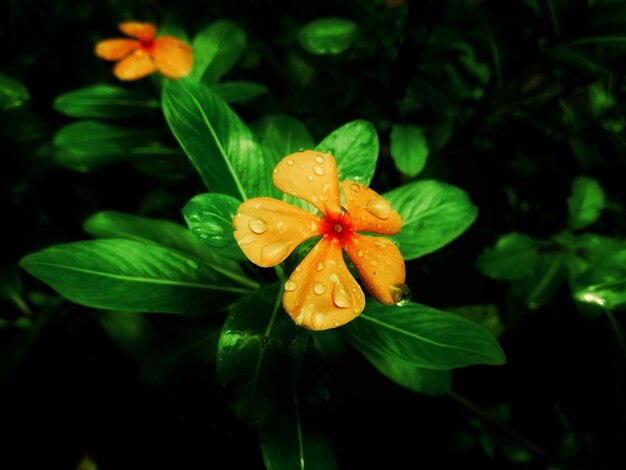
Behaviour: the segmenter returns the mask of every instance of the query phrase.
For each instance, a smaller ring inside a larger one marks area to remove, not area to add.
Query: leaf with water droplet
[[[246,260],[245,256],[239,247],[233,235],[232,220],[238,209],[240,202],[234,198],[223,194],[211,193],[197,195],[189,201],[182,209],[183,214],[188,225],[192,232],[210,247],[213,252],[234,260]]]

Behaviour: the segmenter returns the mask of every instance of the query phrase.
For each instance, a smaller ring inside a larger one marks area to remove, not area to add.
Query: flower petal
[[[235,229],[234,236],[245,255],[255,264],[262,267],[271,267],[281,263],[299,244],[308,239],[320,235],[320,226],[323,220],[312,214],[285,202],[265,197],[246,200],[239,208],[237,213],[233,219],[233,225]]]
[[[141,40],[146,40],[153,39],[156,34],[157,30],[156,26],[154,24],[146,22],[136,22],[131,21],[127,22],[123,22],[119,24],[119,29],[125,34],[129,36],[137,38]]]
[[[366,236],[355,233],[344,246],[349,258],[355,266],[367,291],[381,303],[390,305],[399,302],[405,290],[405,278],[406,274],[404,261],[400,251],[394,243],[387,238]]]
[[[276,167],[273,174],[274,185],[280,190],[293,196],[306,200],[315,206],[324,216],[333,219],[341,217],[342,211],[340,200],[339,186],[336,162],[332,154],[306,150],[288,155],[281,160]]]
[[[107,39],[97,43],[95,49],[95,54],[104,60],[115,61],[122,59],[127,56],[132,52],[140,47],[140,42],[133,39]]]
[[[340,241],[333,237],[324,236],[304,259],[292,274],[284,286],[283,307],[295,323],[308,329],[323,330],[340,326],[352,320],[361,313],[365,305],[364,293],[344,263]]]
[[[155,40],[152,54],[157,67],[160,72],[167,77],[175,79],[185,77],[191,72],[193,65],[193,54],[192,47],[184,42],[174,37],[168,36],[162,36]]]
[[[386,200],[375,191],[366,186],[346,179],[342,184],[342,187],[345,198],[346,208],[351,217],[352,225],[354,231],[359,232],[365,231],[388,235],[398,234],[402,227],[402,218],[391,206]]]
[[[130,55],[116,64],[113,71],[115,76],[121,80],[136,80],[151,74],[156,70],[156,65],[148,53],[140,49],[136,50]]]

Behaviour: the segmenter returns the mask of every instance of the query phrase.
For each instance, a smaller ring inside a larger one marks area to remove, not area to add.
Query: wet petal
[[[391,206],[385,199],[376,192],[368,187],[346,179],[342,184],[343,193],[345,198],[346,208],[350,214],[352,219],[352,226],[354,231],[359,232],[365,231],[389,235],[397,234],[402,229],[402,218]]]
[[[191,72],[193,65],[193,54],[191,46],[180,40],[174,37],[168,36],[162,36],[155,40],[152,54],[157,67],[160,72],[167,77],[175,79],[185,77]]]
[[[145,22],[131,22],[124,22],[119,24],[119,29],[125,34],[129,36],[137,38],[143,40],[153,39],[156,34],[157,30],[156,26],[154,24]]]
[[[142,50],[136,50],[130,55],[116,64],[114,68],[114,75],[121,80],[136,80],[151,74],[156,70],[156,66],[149,54]]]
[[[116,61],[122,59],[127,56],[132,52],[140,47],[140,42],[133,39],[107,39],[97,43],[95,49],[95,54],[99,57],[105,60]]]
[[[336,238],[325,236],[320,241],[304,259],[292,274],[284,286],[283,307],[295,322],[305,328],[315,330],[323,330],[340,326],[352,320],[361,313],[365,305],[364,293],[344,263],[340,242]]]
[[[307,150],[301,152],[297,152],[287,156],[281,160],[274,171],[273,178],[274,185],[280,190],[286,193],[305,200],[314,205],[326,217],[339,218],[342,212],[336,163],[333,154]]]
[[[280,263],[299,245],[305,240],[320,235],[320,227],[322,220],[314,215],[285,202],[270,198],[263,197],[246,200],[239,208],[237,213],[233,219],[233,225],[235,229],[234,236],[245,255],[255,264],[262,267],[271,267]]]
[[[396,304],[403,296],[406,271],[404,261],[400,251],[394,243],[385,238],[360,235],[355,233],[344,246],[349,258],[355,266],[367,291],[382,304]]]

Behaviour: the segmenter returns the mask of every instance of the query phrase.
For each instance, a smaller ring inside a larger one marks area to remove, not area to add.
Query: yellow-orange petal
[[[397,246],[387,238],[367,236],[354,233],[344,246],[345,250],[358,272],[361,280],[367,291],[381,303],[390,305],[399,302],[404,292],[406,272],[403,257]]]
[[[276,167],[273,174],[274,185],[280,190],[286,193],[305,200],[314,205],[326,217],[336,219],[340,217],[342,213],[340,202],[339,186],[336,162],[332,154],[306,150],[288,155],[281,160]]]
[[[152,55],[158,70],[167,77],[175,79],[181,78],[186,76],[191,72],[193,65],[193,52],[191,46],[177,38],[169,36],[163,36],[156,39],[153,46]]]
[[[265,197],[246,200],[239,208],[237,213],[233,219],[234,236],[245,255],[255,264],[262,267],[271,267],[280,263],[299,245],[304,241],[321,234],[320,227],[322,220],[318,217],[283,201]]]
[[[139,79],[151,74],[156,70],[156,65],[148,53],[140,49],[137,49],[130,55],[116,64],[113,71],[114,74],[118,79],[127,81]]]
[[[138,22],[131,21],[127,22],[123,22],[119,24],[119,29],[125,34],[129,36],[137,38],[141,40],[147,40],[152,39],[155,37],[157,30],[156,26],[154,24],[146,22]]]
[[[338,327],[352,320],[361,313],[365,305],[365,300],[363,292],[344,262],[340,241],[334,237],[324,236],[316,246],[311,250],[292,274],[284,286],[283,307],[296,324],[308,329],[317,330],[323,330]]]
[[[346,208],[350,215],[353,230],[357,232],[365,231],[389,235],[397,234],[402,229],[402,218],[391,206],[386,200],[375,191],[364,185],[348,180],[342,182],[342,187],[345,199]]]
[[[116,61],[124,58],[132,52],[140,47],[140,42],[133,39],[107,39],[97,43],[95,49],[95,54],[102,59],[112,61]]]

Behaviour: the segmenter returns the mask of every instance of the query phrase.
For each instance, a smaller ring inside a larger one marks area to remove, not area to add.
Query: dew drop
[[[281,221],[279,221],[278,223],[277,221],[276,227],[280,234],[283,234],[287,231],[285,223]]]
[[[370,261],[370,263],[372,266],[376,266],[377,264],[377,262],[375,260],[371,260],[373,261]]]
[[[386,200],[381,197],[373,197],[367,204],[365,208],[367,212],[368,212],[377,218],[382,220],[386,220],[391,216],[392,209],[390,205]]]
[[[319,176],[323,176],[324,175],[324,171],[322,167],[316,166],[313,169],[314,173]]]
[[[276,265],[285,259],[288,254],[289,250],[289,243],[279,242],[272,242],[262,248],[260,257],[263,264],[270,266]]]
[[[266,222],[262,219],[258,218],[251,218],[248,223],[248,225],[251,231],[257,234],[261,234],[267,231],[268,227]]]
[[[336,321],[332,324],[336,327],[337,327],[341,324],[337,321]]]
[[[299,273],[303,271],[301,270],[304,269],[300,266],[296,267],[295,271]]]
[[[292,166],[294,166],[295,163],[293,159],[292,161],[291,159],[287,161],[287,165]]]
[[[364,254],[362,250],[358,250],[357,253],[357,255],[359,258],[364,256]]]
[[[332,296],[333,303],[340,308],[347,308],[352,307],[352,303],[351,296],[345,288],[341,283],[337,282],[334,288]]]
[[[321,262],[320,261],[317,265],[316,270],[318,271],[322,271],[324,268],[324,264]]]
[[[290,280],[289,280],[285,283],[284,288],[284,290],[288,292],[292,292],[296,290],[297,285],[294,281]]]
[[[295,323],[299,326],[303,323],[304,317],[304,311],[302,308],[300,315],[295,319]]]
[[[325,317],[323,313],[318,311],[314,312],[311,316],[311,326],[315,329],[321,329],[324,323]]]
[[[310,181],[314,181],[315,177],[313,175],[309,175],[308,177],[307,175],[307,180]]]
[[[315,283],[313,289],[315,293],[315,294],[320,295],[324,294],[326,290],[323,284],[318,282],[319,283]]]
[[[311,222],[310,229],[310,231],[316,231],[318,227],[317,223],[313,222]]]
[[[394,284],[389,287],[389,292],[393,300],[396,305],[401,306],[407,305],[410,301],[411,294],[409,289],[407,285],[403,283]]]
[[[255,203],[254,206],[255,210],[260,210],[262,209],[262,205],[259,201],[258,203]]]
[[[350,189],[354,192],[359,192],[360,190],[360,186],[358,184],[354,183],[353,182],[350,186]]]
[[[359,308],[357,307],[355,307],[353,311],[354,311],[354,314],[359,314]]]
[[[277,174],[278,173],[278,169],[275,168],[273,171],[273,174]]]
[[[324,158],[321,156],[319,155],[315,157],[315,162],[320,163],[320,164],[324,162]]]

